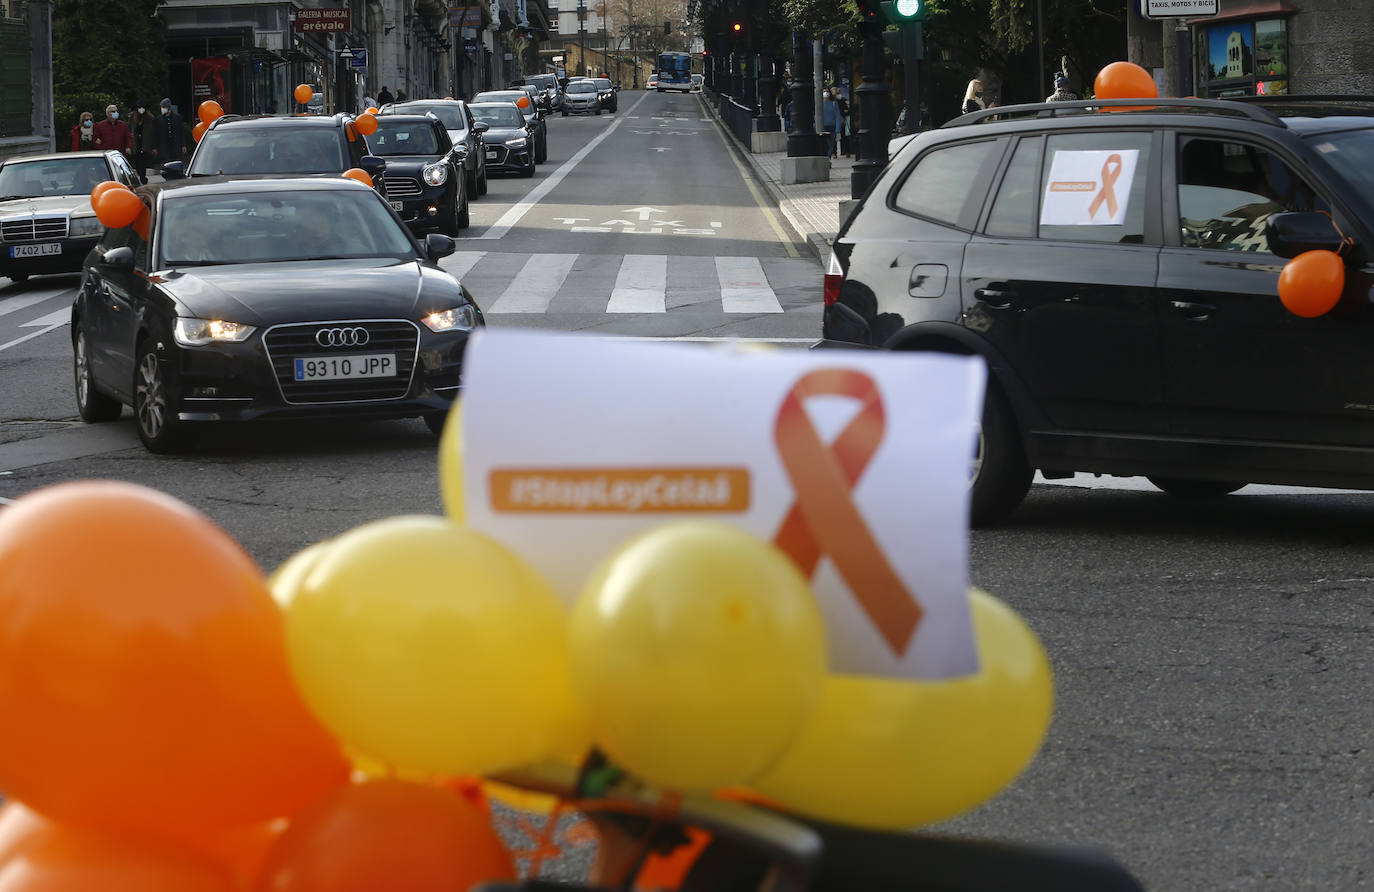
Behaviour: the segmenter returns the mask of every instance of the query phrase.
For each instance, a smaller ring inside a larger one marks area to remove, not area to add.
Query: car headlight
[[[425,182],[431,186],[437,186],[442,185],[447,182],[448,176],[448,170],[446,166],[440,164],[426,167],[423,170],[423,177]]]
[[[68,234],[74,237],[103,234],[104,227],[95,216],[83,216],[81,217],[71,217]]]
[[[222,320],[208,320],[186,317],[177,317],[173,327],[174,340],[182,346],[199,346],[212,343],[241,342],[247,339],[255,330],[254,326]]]
[[[432,331],[436,332],[459,331],[470,331],[476,326],[476,314],[474,309],[470,304],[431,313],[422,319],[423,323]]]
[[[521,148],[527,145],[528,141],[527,137],[518,137],[507,140],[506,145],[512,148]]]

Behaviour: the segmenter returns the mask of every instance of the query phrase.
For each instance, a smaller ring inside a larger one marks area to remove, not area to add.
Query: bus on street
[[[685,52],[664,52],[659,54],[657,65],[658,73],[657,92],[663,92],[669,89],[690,92],[692,87],[692,56]]]

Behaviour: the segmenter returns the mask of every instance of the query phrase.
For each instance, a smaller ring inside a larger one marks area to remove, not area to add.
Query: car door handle
[[[974,294],[977,299],[993,308],[1007,308],[1011,306],[1018,296],[1018,292],[1006,290],[986,289],[977,289]]]
[[[1207,320],[1216,309],[1215,305],[1183,301],[1171,301],[1171,306],[1186,318],[1201,321]]]

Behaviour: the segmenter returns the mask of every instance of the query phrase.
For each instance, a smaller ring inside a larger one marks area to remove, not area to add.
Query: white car
[[[690,92],[702,92],[704,84],[704,75],[700,74],[693,74],[691,77],[691,88]]]

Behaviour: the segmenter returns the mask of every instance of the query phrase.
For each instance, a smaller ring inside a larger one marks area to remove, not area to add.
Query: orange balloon
[[[91,203],[93,210],[100,196],[111,189],[123,189],[128,191],[129,187],[122,183],[112,180],[106,180],[96,185],[91,192]]]
[[[527,96],[523,96],[516,100],[517,106],[522,109],[530,108],[530,100]]]
[[[173,840],[184,850],[195,853],[229,869],[244,889],[251,888],[253,883],[260,874],[269,852],[285,831],[286,821],[280,820],[201,837],[193,836]]]
[[[296,817],[271,852],[255,888],[261,892],[338,892],[431,892],[435,890],[465,890],[480,883],[514,879],[513,863],[484,814],[450,791],[433,786],[397,780],[381,780],[342,787]]]
[[[100,223],[108,228],[122,228],[132,224],[144,208],[142,200],[129,189],[109,189],[100,195],[99,199],[93,203],[93,208]]]
[[[358,131],[365,135],[370,135],[376,132],[378,128],[378,120],[375,114],[365,113],[357,118],[354,123]]]
[[[298,103],[305,104],[309,103],[314,96],[314,90],[312,86],[308,84],[300,84],[294,90],[294,97]]]
[[[201,122],[207,125],[225,114],[223,107],[216,101],[212,100],[208,100],[201,103],[198,109],[198,117]]]
[[[203,121],[196,124],[193,129],[193,139],[198,143],[204,134],[208,129],[209,125]]]
[[[1278,284],[1280,300],[1289,311],[1300,317],[1311,318],[1323,315],[1335,307],[1343,292],[1345,280],[1344,263],[1337,253],[1326,250],[1312,250],[1301,253],[1287,262],[1280,273]]]
[[[144,241],[148,241],[150,236],[150,227],[151,215],[147,206],[145,205],[133,222],[132,225],[136,234]]]
[[[343,177],[351,178],[363,183],[369,187],[373,186],[373,181],[371,176],[365,171],[359,168],[351,168],[342,173]]]
[[[369,107],[366,111],[367,114],[375,115],[379,113],[379,109],[376,107]]]
[[[160,841],[137,837],[108,835],[56,823],[27,812],[18,844],[0,855],[0,892],[93,892],[116,889],[138,890],[142,892],[231,892],[239,888],[230,869],[197,854]],[[9,812],[0,820],[5,825],[14,825]]]
[[[1151,74],[1139,65],[1124,60],[1109,64],[1100,70],[1094,82],[1094,97],[1101,99],[1155,98],[1158,94],[1158,88]],[[1126,111],[1148,109],[1152,106],[1109,107],[1106,111]]]
[[[285,655],[283,620],[260,569],[233,539],[202,515],[174,498],[141,486],[113,481],[83,481],[53,485],[22,496],[0,513],[0,710],[6,725],[0,737],[0,789],[53,819],[109,830],[143,831],[174,839],[252,825],[293,812],[347,779],[349,768],[337,746],[307,710],[291,679]],[[158,543],[156,572],[146,563],[149,542]],[[121,193],[110,191],[102,206]]]

